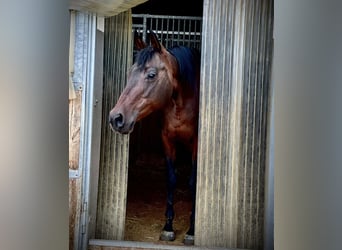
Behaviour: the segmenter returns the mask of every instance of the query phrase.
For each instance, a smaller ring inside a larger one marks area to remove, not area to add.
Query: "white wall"
[[[274,161],[275,175],[275,249],[331,249],[341,249],[342,215],[342,144],[342,120],[341,116],[342,98],[342,53],[341,4],[336,1],[307,1],[275,1],[274,52],[274,67],[273,74],[275,110],[274,108],[275,128]]]

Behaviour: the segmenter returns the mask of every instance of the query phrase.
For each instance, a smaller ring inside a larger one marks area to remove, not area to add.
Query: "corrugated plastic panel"
[[[99,182],[97,217],[96,230],[96,238],[104,239],[121,240],[124,238],[124,234],[126,210],[127,183],[128,171],[128,160],[129,136],[115,133],[111,130],[108,124],[108,116],[110,111],[115,104],[126,83],[127,70],[132,64],[132,24],[131,11],[129,10],[116,16],[105,19],[104,52],[104,76],[102,130]]]
[[[262,249],[263,243],[265,162],[270,80],[270,69],[272,54],[273,11],[273,0],[250,1],[246,0],[219,0],[215,1],[205,0],[204,3],[201,75],[198,170],[195,245],[236,248]]]

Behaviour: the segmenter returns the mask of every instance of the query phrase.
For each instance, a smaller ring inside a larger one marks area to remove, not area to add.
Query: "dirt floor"
[[[164,242],[159,240],[159,235],[165,223],[166,187],[166,170],[164,158],[158,155],[142,155],[135,160],[134,164],[130,164],[129,170],[128,183],[127,206],[126,215],[125,240],[133,241],[152,242],[162,244],[183,245],[183,239],[186,232],[188,230],[191,207],[191,198],[187,183],[189,178],[190,168],[187,164],[181,163],[177,163],[177,188],[175,194],[175,210],[174,229],[176,233],[176,239],[172,242]]]

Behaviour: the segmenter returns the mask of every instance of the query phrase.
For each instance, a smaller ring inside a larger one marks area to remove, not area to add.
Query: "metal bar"
[[[167,39],[166,40],[166,47],[169,47],[169,43],[168,34],[166,34]],[[167,25],[166,29],[168,32],[169,28],[169,20],[171,19],[167,19]]]
[[[146,44],[146,40],[147,26],[147,16],[143,16],[143,40]]]
[[[181,35],[193,36],[197,35],[200,36],[201,34],[200,32],[184,31],[166,31],[158,30],[154,29],[154,32],[157,34],[176,34],[180,36]],[[183,40],[183,41],[186,39],[180,39],[178,40]]]
[[[158,18],[156,18],[155,21],[155,29],[153,30],[158,31],[159,30],[158,27]],[[160,34],[161,34],[161,32],[157,32]],[[152,20],[152,19],[151,18],[151,20]]]
[[[84,52],[82,81],[84,85],[84,89],[82,92],[81,121],[80,142],[79,174],[83,174],[82,175],[81,204],[89,204],[88,200],[89,198],[89,191],[91,152],[91,143],[93,112],[92,114],[93,106],[94,64],[95,52],[96,22],[96,16],[91,14],[88,15],[84,14],[80,14],[76,17],[84,20],[84,28],[85,32],[88,36],[88,40],[85,41],[86,45]],[[80,217],[79,229],[77,230],[78,234],[78,238],[75,242],[75,249],[81,249],[79,250],[87,249],[88,235],[88,207],[83,207]]]
[[[161,19],[161,29],[162,31],[160,39],[161,39],[161,42],[163,42],[164,26],[164,19]]]
[[[166,19],[187,20],[191,19],[194,20],[202,20],[202,17],[188,16],[183,16],[165,15],[159,15],[141,14],[132,14],[132,17],[153,18]]]
[[[177,24],[178,32],[178,38],[179,40],[181,36],[180,35],[180,23],[181,19],[178,19],[178,26]]]
[[[191,20],[187,20],[189,21],[189,26],[190,34],[188,36],[188,45],[190,48],[191,44],[191,25],[192,21]]]
[[[183,42],[185,46],[186,35],[185,33],[186,27],[186,20],[183,20]]]
[[[172,26],[172,40],[171,41],[175,40],[174,39],[174,33],[175,27],[174,29],[175,23],[175,19],[173,19]],[[171,44],[173,45],[173,41]]]

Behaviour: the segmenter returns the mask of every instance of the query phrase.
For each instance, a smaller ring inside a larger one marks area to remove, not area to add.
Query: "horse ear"
[[[163,47],[159,42],[157,37],[155,33],[152,31],[150,31],[150,41],[152,46],[156,51],[161,52],[161,51]]]
[[[148,46],[145,43],[138,34],[137,31],[135,31],[134,36],[134,44],[136,48],[136,49],[140,50],[145,48]]]

